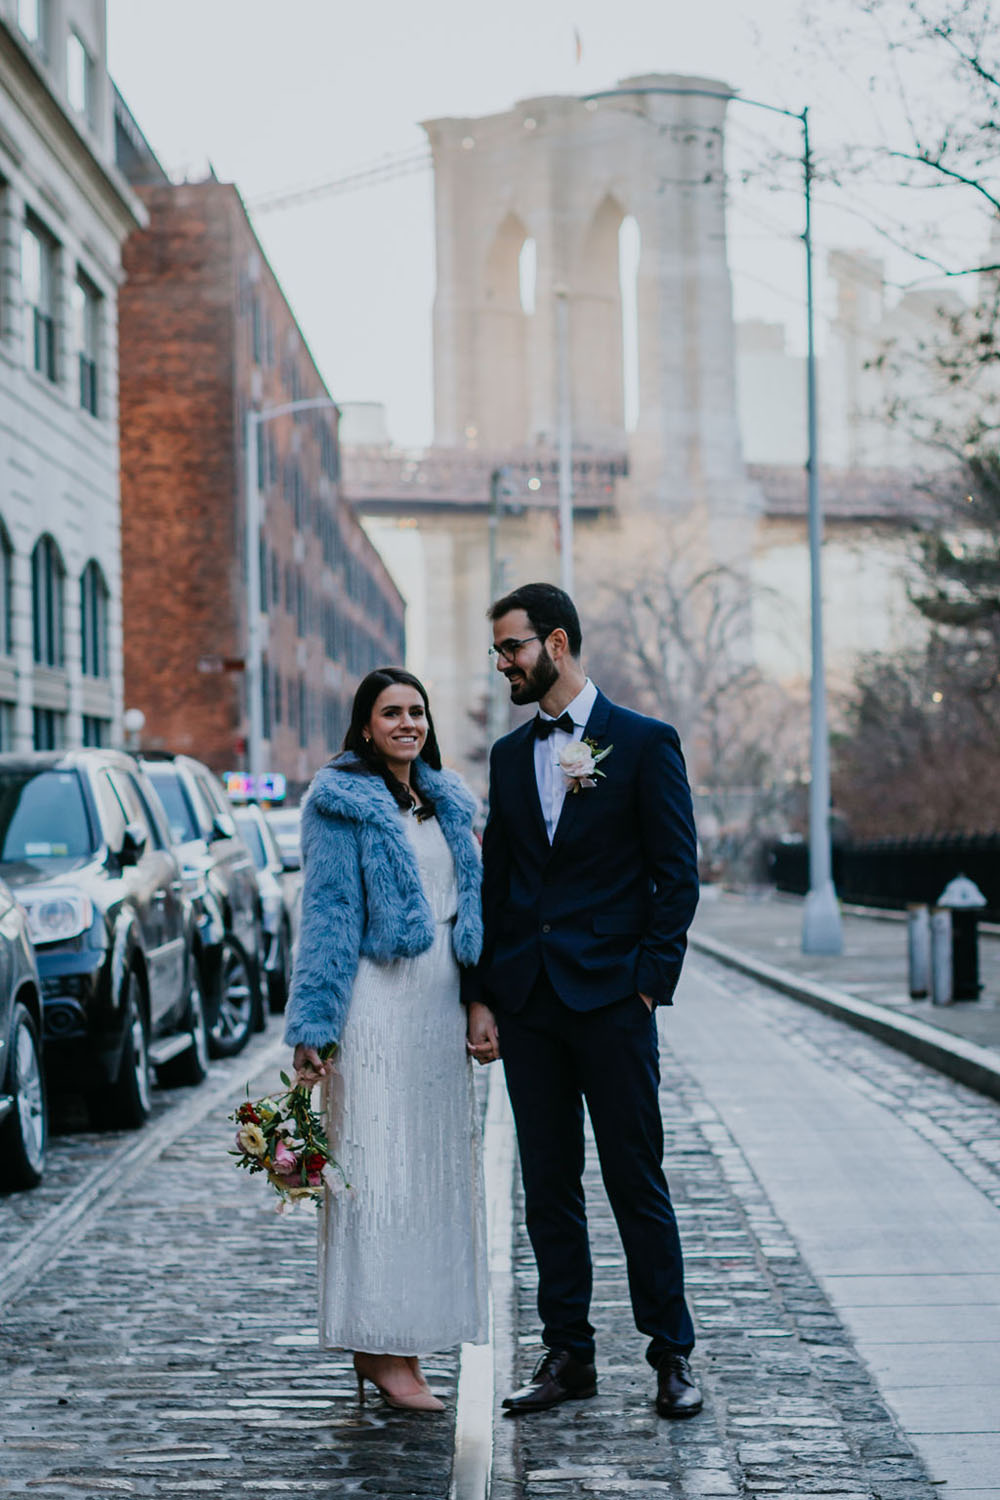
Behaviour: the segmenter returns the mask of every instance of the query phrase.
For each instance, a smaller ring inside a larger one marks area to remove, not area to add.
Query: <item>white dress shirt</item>
[[[574,720],[574,730],[572,735],[561,729],[554,730],[546,739],[536,738],[534,744],[534,761],[537,786],[548,837],[551,844],[560,817],[568,786],[567,780],[558,763],[560,753],[571,739],[581,740],[597,697],[597,688],[588,677],[583,688],[564,711]],[[558,716],[549,715],[539,710],[539,718],[550,720]]]

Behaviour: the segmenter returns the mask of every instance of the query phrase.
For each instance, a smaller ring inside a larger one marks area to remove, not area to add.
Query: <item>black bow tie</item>
[[[575,732],[575,724],[568,712],[564,712],[558,719],[547,719],[537,714],[534,721],[534,731],[536,738],[545,740],[557,729],[571,735]]]

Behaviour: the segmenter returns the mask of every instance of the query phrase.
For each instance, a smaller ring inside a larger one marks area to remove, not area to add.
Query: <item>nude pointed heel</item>
[[[445,1405],[427,1389],[404,1396],[392,1394],[369,1374],[364,1373],[359,1366],[357,1353],[354,1358],[354,1367],[359,1393],[359,1405],[365,1405],[364,1381],[368,1380],[376,1388],[386,1405],[394,1409],[430,1412],[444,1412]]]

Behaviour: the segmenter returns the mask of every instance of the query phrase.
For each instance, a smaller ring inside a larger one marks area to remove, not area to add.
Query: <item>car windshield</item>
[[[179,774],[170,767],[155,767],[147,765],[145,768],[160,798],[169,821],[172,839],[176,843],[184,843],[200,838],[201,834]]]
[[[237,812],[234,817],[240,835],[250,851],[254,864],[258,870],[264,869],[267,864],[267,859],[259,826],[253,816]]]
[[[96,843],[79,776],[74,770],[0,770],[0,861],[4,864],[50,864],[54,862],[81,861],[95,854]]]
[[[289,810],[269,811],[266,815],[269,823],[280,844],[297,846],[300,836],[300,816],[297,809],[287,809]]]

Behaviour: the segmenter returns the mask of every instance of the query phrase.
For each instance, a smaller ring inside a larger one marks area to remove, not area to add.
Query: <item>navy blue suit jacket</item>
[[[595,787],[568,791],[551,846],[548,839],[535,777],[533,725],[530,721],[495,743],[491,754],[489,816],[483,839],[484,948],[478,974],[487,1002],[499,1010],[518,1010],[524,1004],[542,967],[564,1004],[577,1011],[594,1010],[640,991],[658,1003],[669,1003],[678,979],[698,896],[696,841],[690,793],[678,737],[673,727],[615,705],[599,692],[584,734],[602,749],[612,745]]]

